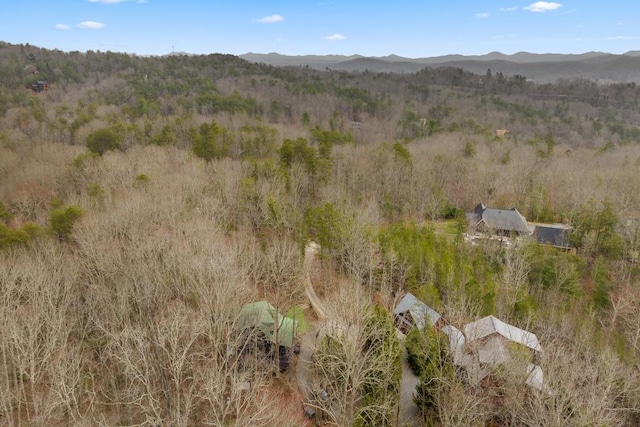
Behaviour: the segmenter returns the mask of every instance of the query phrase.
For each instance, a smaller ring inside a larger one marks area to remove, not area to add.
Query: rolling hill
[[[494,73],[500,72],[507,76],[522,75],[538,83],[551,83],[561,79],[583,78],[601,82],[640,83],[640,53],[630,52],[621,55],[617,55],[601,52],[589,52],[581,54],[536,54],[523,52],[507,55],[497,52],[492,52],[486,55],[474,56],[451,55],[423,58],[406,58],[395,55],[380,57],[366,57],[358,55],[345,56],[341,55],[319,56],[315,55],[295,56],[288,56],[275,53],[263,54],[250,53],[239,56],[251,62],[262,63],[275,66],[303,66],[321,70],[327,69],[356,72],[361,71],[404,73],[413,73],[425,67],[457,67],[476,73],[483,74],[490,68]]]

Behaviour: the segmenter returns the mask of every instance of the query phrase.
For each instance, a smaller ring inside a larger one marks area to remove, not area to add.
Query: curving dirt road
[[[309,302],[317,317],[317,321],[309,321],[310,329],[305,333],[300,336],[300,350],[296,367],[296,377],[299,388],[307,399],[312,395],[314,387],[313,386],[312,360],[313,354],[315,348],[318,328],[318,323],[324,322],[326,318],[324,306],[315,292],[311,279],[311,271],[314,260],[320,249],[318,244],[311,242],[305,248],[305,276],[304,278],[305,290]]]
[[[311,279],[311,270],[312,264],[320,248],[318,244],[314,242],[310,242],[305,248],[305,292],[309,300],[311,306],[316,313],[319,321],[324,321],[326,318],[324,306],[316,294]]]
[[[310,323],[311,329],[300,337],[300,351],[296,368],[296,376],[299,388],[306,396],[310,396],[312,389],[312,373],[311,369],[313,352],[315,348],[318,329],[318,324],[323,324],[326,320],[326,311],[324,305],[315,292],[311,278],[311,270],[316,256],[319,252],[320,246],[313,241],[305,247],[305,292],[313,309],[316,314],[318,321]],[[418,419],[418,409],[413,400],[413,395],[418,379],[411,370],[407,361],[407,354],[405,349],[402,360],[402,372],[399,419],[399,426],[415,426]]]

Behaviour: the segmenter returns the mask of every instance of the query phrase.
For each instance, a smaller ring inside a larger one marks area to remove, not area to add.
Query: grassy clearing
[[[297,333],[304,333],[308,331],[310,327],[309,321],[306,319],[305,312],[303,307],[298,305],[293,307],[287,311],[286,316],[291,318],[295,320],[297,324]]]
[[[446,220],[444,221],[434,221],[429,223],[433,226],[436,233],[438,234],[457,235],[457,225],[456,220]]]

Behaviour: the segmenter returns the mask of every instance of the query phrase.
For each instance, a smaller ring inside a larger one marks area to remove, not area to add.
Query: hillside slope
[[[458,67],[477,74],[484,74],[489,68],[494,72],[501,72],[506,76],[523,75],[533,81],[540,83],[553,83],[560,79],[583,78],[596,81],[630,83],[640,83],[640,59],[632,52],[622,55],[616,55],[598,52],[592,52],[576,55],[550,54],[534,54],[522,52],[511,55],[505,55],[498,52],[493,52],[486,55],[476,56],[450,55],[427,58],[405,58],[393,55],[385,57],[339,56],[305,56],[293,57],[276,54],[247,54],[239,56],[249,61],[278,66],[306,66],[321,70],[328,68],[336,70],[406,73],[413,73],[426,66],[435,67]]]

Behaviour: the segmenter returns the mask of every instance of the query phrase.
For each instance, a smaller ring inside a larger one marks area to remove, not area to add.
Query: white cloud
[[[555,10],[563,6],[562,4],[555,2],[538,1],[524,8],[526,10],[533,12],[545,12]]]
[[[346,38],[346,37],[340,34],[336,33],[329,36],[325,37],[326,40],[333,41],[338,41],[345,40]]]
[[[78,24],[79,29],[80,28],[87,29],[101,29],[107,26],[106,25],[106,24],[94,21],[84,21]]]
[[[624,40],[637,40],[640,38],[633,36],[611,36],[609,37],[605,37],[604,41],[605,40],[609,41]]]
[[[59,23],[55,24],[55,29],[60,30],[69,30],[70,28],[69,26],[65,24],[64,24]]]
[[[512,12],[517,10],[517,7],[506,7],[499,10],[502,12]]]
[[[487,18],[489,17],[489,13],[487,12],[482,12],[480,13],[476,13],[476,15],[475,16],[479,18]]]
[[[257,20],[257,22],[259,22],[265,24],[270,24],[279,22],[284,21],[285,18],[283,16],[275,14],[275,15],[266,16]]]

